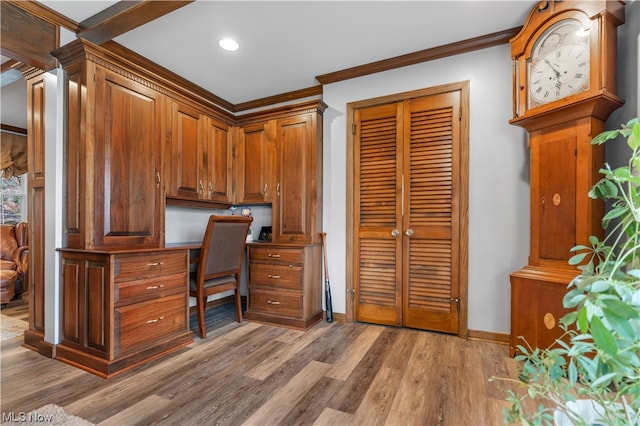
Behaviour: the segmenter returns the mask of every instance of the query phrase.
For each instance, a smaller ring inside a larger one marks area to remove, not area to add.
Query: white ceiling
[[[316,76],[463,40],[521,26],[537,0],[403,1],[225,1],[199,0],[116,38],[117,42],[233,104],[240,103],[319,85]],[[77,22],[81,22],[117,2],[113,1],[73,1],[48,0],[40,2]],[[238,52],[225,52],[217,46],[217,41],[224,36],[234,37],[240,44]]]

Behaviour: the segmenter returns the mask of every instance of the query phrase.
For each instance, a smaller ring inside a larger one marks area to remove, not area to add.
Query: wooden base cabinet
[[[183,249],[145,249],[121,251],[88,251],[68,249],[61,249],[62,321],[62,341],[56,348],[56,358],[60,360],[107,378],[191,343],[193,339],[189,327],[188,288],[188,251]]]
[[[322,306],[321,245],[317,244],[300,245],[289,244],[253,243],[248,245],[248,308],[244,315],[246,319],[303,329],[307,329],[321,320],[323,315]]]
[[[518,271],[511,274],[511,323],[510,356],[514,356],[517,352],[517,346],[546,348],[554,344],[555,340],[563,335],[563,331],[560,327],[560,319],[571,311],[563,307],[563,299],[568,290],[567,286],[576,275],[574,271],[546,269],[527,266]]]

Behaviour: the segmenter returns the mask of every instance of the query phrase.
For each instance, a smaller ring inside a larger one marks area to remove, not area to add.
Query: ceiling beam
[[[131,30],[154,20],[186,5],[194,0],[173,0],[169,1],[161,0],[143,0],[141,1],[121,1],[89,18],[79,24],[80,29],[76,35],[87,40],[99,45]]]

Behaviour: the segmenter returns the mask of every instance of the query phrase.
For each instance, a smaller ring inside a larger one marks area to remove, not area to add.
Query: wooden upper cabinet
[[[142,78],[133,78],[131,71],[121,68],[113,58],[104,55],[97,46],[79,40],[53,52],[67,72],[67,130],[66,159],[64,173],[67,184],[64,217],[64,247],[86,249],[117,247],[157,247],[164,242],[164,199],[162,189],[161,117],[163,96]]]
[[[232,179],[231,175],[232,165],[232,139],[230,129],[228,125],[222,122],[209,117],[204,117],[201,124],[204,126],[203,137],[203,156],[203,178],[202,182],[203,194],[202,198],[210,201],[222,203],[231,203],[233,198],[232,189]]]
[[[236,204],[254,204],[271,203],[274,194],[273,171],[274,141],[269,132],[273,127],[266,122],[242,127],[238,130],[236,144],[236,156],[234,166],[234,175],[236,187]]]
[[[201,190],[199,185],[201,181],[202,157],[199,153],[202,128],[200,124],[200,112],[176,102],[171,102],[171,168],[170,172],[171,182],[167,190],[167,195],[180,198],[196,200],[200,198]]]
[[[232,138],[229,126],[221,121],[211,118],[197,109],[178,102],[172,102],[170,109],[170,120],[171,124],[170,135],[170,165],[168,173],[171,177],[167,192],[167,197],[184,200],[207,201],[228,204],[232,201],[232,182],[231,175],[232,153]]]
[[[95,71],[96,88],[95,119],[95,178],[94,182],[95,200],[95,246],[154,245],[160,244],[161,216],[164,207],[161,190],[161,151],[159,110],[160,96],[157,92],[127,78],[99,67]]]
[[[321,229],[322,183],[322,122],[321,109],[277,119],[275,123],[276,157],[275,168],[276,185],[273,203],[273,242],[292,242],[309,243],[318,242]]]

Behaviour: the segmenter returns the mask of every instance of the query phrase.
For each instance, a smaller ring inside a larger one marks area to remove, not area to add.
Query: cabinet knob
[[[281,303],[277,301],[273,301],[269,300],[268,303],[269,304],[274,305],[278,305]]]
[[[156,172],[157,188],[160,188],[161,180],[160,173],[158,172]]]
[[[280,279],[280,276],[278,275],[272,275],[270,274],[269,273],[268,278],[275,279]]]
[[[405,231],[405,234],[410,237],[414,235],[414,230],[412,229],[407,229],[409,230]]]
[[[268,254],[268,257],[276,258],[280,258],[281,256],[278,254]]]
[[[211,182],[208,183],[209,193],[212,194],[213,192],[213,190]]]
[[[400,235],[400,231],[397,229],[393,229],[391,232],[391,236],[396,237],[399,235]]]
[[[203,192],[204,187],[202,181],[199,182],[200,193],[202,194]]]

